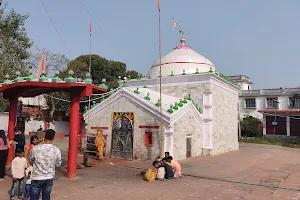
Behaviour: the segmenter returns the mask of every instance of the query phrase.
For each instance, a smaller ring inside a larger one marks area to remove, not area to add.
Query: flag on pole
[[[172,27],[173,25],[173,32],[174,30],[177,25],[177,20],[176,22],[175,18],[173,18],[173,22]]]
[[[159,13],[160,11],[160,0],[158,0],[158,4],[157,5]]]
[[[92,33],[92,24],[90,20],[90,37]]]
[[[36,78],[39,78],[43,73],[43,71],[46,71],[46,51],[44,48],[43,52],[40,62],[38,66],[36,74]]]

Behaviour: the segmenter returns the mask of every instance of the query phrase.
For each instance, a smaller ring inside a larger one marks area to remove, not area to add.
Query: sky
[[[222,1],[218,0],[161,0],[161,21],[162,55],[166,54],[179,44],[180,35],[178,28],[173,32],[172,27],[173,16],[177,21],[179,27],[184,31],[187,45],[191,46],[194,50],[209,59],[216,67],[218,71],[226,75],[246,75],[252,79],[254,89],[259,89],[285,87],[300,87],[300,68],[299,64],[300,52],[300,0],[294,0],[285,1],[279,0],[253,0],[249,1],[233,0]],[[92,52],[108,59],[125,62],[128,68],[146,75],[153,62],[159,58],[159,45],[157,0],[82,0],[83,4],[78,0],[42,0],[64,43],[62,43],[44,9],[40,0],[8,0],[8,6],[23,14],[28,13],[30,16],[25,25],[28,34],[34,43],[33,52],[37,47],[41,49],[45,48],[51,52],[64,54],[72,60],[80,55],[89,53],[89,34],[90,20],[92,20]],[[91,13],[92,18],[85,8]]]

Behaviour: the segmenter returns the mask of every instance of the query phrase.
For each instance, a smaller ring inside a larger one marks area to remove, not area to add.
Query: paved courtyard
[[[150,162],[108,160],[102,161],[90,161],[92,167],[82,168],[77,170],[78,178],[71,180],[65,178],[66,168],[65,164],[57,170],[52,196],[53,200],[69,199],[72,200],[90,200],[94,199],[113,200],[129,200],[136,199],[144,200],[188,199],[223,200],[244,199],[262,200],[269,199],[279,200],[290,199],[300,199],[300,150],[275,146],[252,144],[241,144],[239,151],[227,153],[219,156],[207,157],[197,157],[181,161],[185,177],[181,179],[164,181],[157,181],[152,183],[141,180],[140,171],[150,166]],[[12,180],[8,177],[5,181],[0,183],[0,199],[8,199],[8,191]],[[66,159],[66,150],[64,145],[56,143],[63,148],[64,159]]]

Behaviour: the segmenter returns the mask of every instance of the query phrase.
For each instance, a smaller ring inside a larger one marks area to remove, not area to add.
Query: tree
[[[126,68],[126,64],[118,61],[108,60],[96,54],[91,54],[91,77],[94,84],[102,84],[102,79],[106,79],[106,83],[110,88],[114,88],[118,87],[119,76],[124,77],[128,77],[129,75],[133,78],[137,78],[142,76],[141,74],[133,70],[127,71]],[[61,76],[65,79],[68,75],[68,71],[71,70],[74,72],[74,77],[80,78],[84,79],[89,70],[89,63],[90,55],[82,55],[69,62],[67,69],[61,72]]]
[[[2,75],[8,74],[12,77],[14,77],[16,71],[20,71],[22,75],[27,75],[28,71],[27,59],[29,58],[29,49],[32,45],[32,43],[28,37],[24,25],[29,16],[27,15],[22,15],[18,13],[13,9],[10,10],[8,14],[4,14],[7,7],[7,3],[3,8],[0,8],[0,72]],[[3,82],[5,76],[0,76],[0,81]]]
[[[60,100],[60,99],[69,100],[70,98],[69,94],[64,92],[54,92],[43,96],[46,98],[47,106],[51,109],[50,114],[51,119],[53,119],[54,113],[56,111],[61,111],[68,112],[69,110],[69,102]],[[46,64],[47,76],[49,77],[53,77],[57,72],[65,70],[69,61],[67,57],[64,55],[56,53],[53,53],[49,51],[46,51]],[[38,53],[32,53],[30,56],[29,60],[29,64],[32,68],[32,69],[36,70],[37,68],[43,53],[43,50],[37,49]]]
[[[0,83],[4,82],[5,76],[7,73],[10,77],[11,80],[17,76],[15,74],[18,70],[21,74],[21,76],[26,76],[28,73],[28,69],[27,60],[29,56],[29,49],[32,45],[31,41],[28,37],[24,25],[29,15],[22,15],[16,12],[12,8],[6,15],[5,12],[8,4],[4,4],[4,7],[0,8],[0,75],[1,73],[0,79]],[[4,111],[8,109],[9,104],[7,100],[1,99],[0,102],[0,110]]]
[[[241,130],[242,136],[251,137],[261,137],[262,135],[262,125],[261,127],[262,121],[259,119],[251,116],[247,116],[240,122],[241,124]]]
[[[66,69],[68,64],[69,60],[65,55],[57,53],[53,53],[50,51],[46,50],[46,65],[47,75],[48,77],[52,77],[56,74],[55,73]],[[35,71],[37,70],[39,62],[40,62],[43,52],[43,50],[36,48],[37,53],[31,53],[29,58],[28,61],[28,65]]]
[[[111,89],[117,88],[119,85],[118,80],[119,82],[119,76],[124,77],[129,75],[133,78],[137,78],[143,76],[137,72],[133,70],[127,71],[126,68],[126,64],[118,61],[108,60],[96,54],[91,54],[91,77],[94,84],[101,84],[103,79],[106,79],[106,85]],[[82,55],[68,63],[68,68],[60,72],[60,77],[65,78],[69,76],[68,73],[71,69],[74,73],[72,77],[85,79],[87,74],[89,70],[89,65],[90,55]],[[82,103],[81,108],[87,105],[87,103]],[[88,98],[84,98],[85,101]]]

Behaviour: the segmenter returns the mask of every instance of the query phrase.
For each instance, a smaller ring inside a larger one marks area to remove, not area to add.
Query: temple
[[[179,45],[152,65],[146,77],[135,79],[125,77],[119,82],[121,87],[106,99],[96,105],[89,111],[84,114],[84,119],[87,124],[88,132],[96,134],[97,130],[102,130],[106,139],[105,156],[116,158],[145,160],[155,158],[162,153],[161,147],[164,147],[163,151],[168,151],[178,160],[193,156],[206,155],[215,155],[239,149],[238,138],[238,116],[239,86],[221,73],[217,72],[214,64],[185,44],[186,40],[183,33]],[[162,70],[162,98],[160,102],[160,89],[159,85],[160,65]],[[162,105],[162,116],[160,116],[160,105]],[[162,128],[163,137],[159,134]]]

